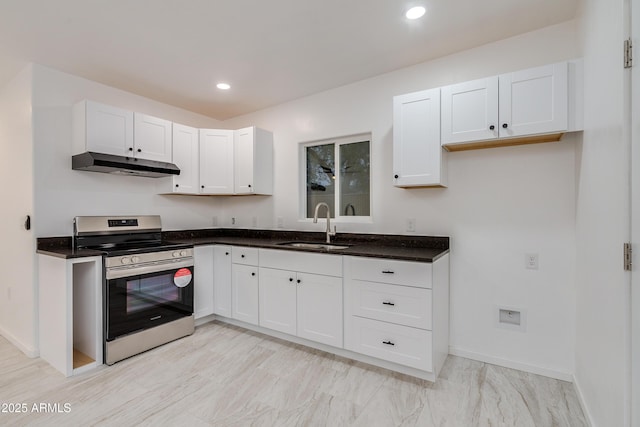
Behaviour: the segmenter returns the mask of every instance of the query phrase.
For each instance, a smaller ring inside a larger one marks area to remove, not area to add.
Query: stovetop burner
[[[121,216],[101,217],[94,216],[90,217],[75,217],[74,222],[74,244],[77,249],[92,249],[102,251],[108,256],[113,256],[140,253],[155,252],[166,250],[189,248],[193,245],[169,241],[162,239],[160,216],[137,216],[125,217]]]

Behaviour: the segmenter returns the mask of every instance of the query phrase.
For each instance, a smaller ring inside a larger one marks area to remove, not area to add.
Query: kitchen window
[[[370,218],[371,207],[370,188],[370,134],[359,135],[312,142],[301,145],[302,170],[305,171],[305,189],[302,209],[304,218],[313,218],[316,204],[323,202],[329,205],[332,218],[345,219],[343,220]],[[321,209],[319,214],[323,217],[327,216],[325,210]]]

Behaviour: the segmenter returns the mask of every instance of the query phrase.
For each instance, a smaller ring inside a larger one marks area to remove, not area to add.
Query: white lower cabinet
[[[238,320],[257,325],[259,324],[259,292],[258,269],[257,263],[258,255],[258,250],[254,248],[235,247],[232,252],[231,282],[232,294],[232,304],[231,317]]]
[[[435,381],[448,353],[449,317],[449,254],[431,263],[424,263],[360,257],[344,257],[345,315],[345,349],[390,362],[417,369],[425,373],[422,377]]]
[[[260,326],[332,346],[341,348],[343,344],[342,301],[342,273],[341,256],[319,254],[299,253],[265,249],[260,251],[259,292]],[[281,269],[285,264],[295,270]],[[326,274],[316,274],[319,270]]]

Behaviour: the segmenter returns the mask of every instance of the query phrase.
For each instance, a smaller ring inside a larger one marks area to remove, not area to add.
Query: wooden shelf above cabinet
[[[504,139],[497,139],[481,141],[476,141],[443,145],[443,148],[447,151],[451,152],[472,150],[492,148],[512,146],[560,141],[564,133],[555,133],[551,134],[535,135],[530,136]]]

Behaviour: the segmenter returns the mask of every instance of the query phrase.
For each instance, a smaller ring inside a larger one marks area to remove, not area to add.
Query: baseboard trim
[[[15,336],[4,329],[4,328],[0,327],[0,334],[12,344],[25,354],[28,358],[35,358],[39,357],[39,350],[24,344],[19,340]]]
[[[590,427],[597,427],[593,420],[593,418],[586,403],[582,389],[579,382],[577,378],[574,373],[573,378],[573,384],[581,407],[586,420]]]
[[[491,364],[535,374],[569,382],[573,382],[574,378],[572,373],[557,370],[519,362],[511,360],[474,352],[451,346],[449,348],[449,354]]]

